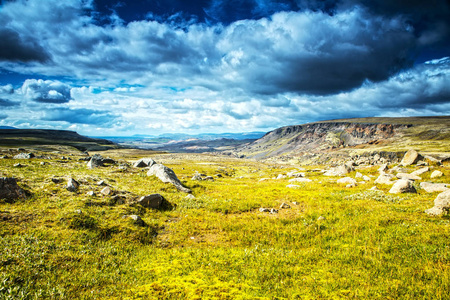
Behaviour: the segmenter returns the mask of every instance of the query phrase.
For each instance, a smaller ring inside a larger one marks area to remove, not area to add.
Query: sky
[[[188,133],[210,133],[268,131],[283,126],[340,118],[450,115],[450,2],[446,0],[272,0],[137,0],[133,1],[103,0],[0,0],[0,126],[73,130],[81,134],[93,136],[125,136],[137,134]]]

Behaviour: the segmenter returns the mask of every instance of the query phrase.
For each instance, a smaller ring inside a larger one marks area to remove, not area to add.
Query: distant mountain
[[[9,126],[0,126],[0,129],[17,129],[17,128]]]
[[[224,139],[243,140],[252,139],[256,139],[260,138],[266,134],[266,132],[245,132],[243,133],[205,133],[193,135],[177,133],[168,133],[159,135],[160,138],[166,138],[174,140],[185,140],[190,139],[209,140]]]

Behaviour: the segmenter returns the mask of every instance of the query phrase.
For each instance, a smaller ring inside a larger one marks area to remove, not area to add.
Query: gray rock
[[[101,180],[97,182],[97,185],[100,186],[106,186],[107,185],[104,180]]]
[[[25,198],[26,196],[26,192],[18,186],[15,178],[9,177],[0,177],[0,199],[4,199],[8,203],[12,203],[16,200],[20,198]]]
[[[443,176],[443,173],[441,171],[437,170],[435,170],[435,171],[431,173],[430,178],[438,178]]]
[[[196,173],[191,179],[191,180],[196,181],[201,181],[204,179],[199,175],[201,174]]]
[[[389,189],[389,193],[393,194],[404,193],[416,193],[416,189],[414,187],[412,183],[412,181],[403,179],[401,179],[394,183],[394,184],[390,190]]]
[[[420,160],[415,164],[418,166],[428,166],[428,163],[424,161]]]
[[[66,188],[67,190],[73,192],[77,191],[80,184],[75,179],[71,178],[69,178],[67,183]]]
[[[388,185],[395,184],[393,183],[395,182],[390,180],[394,178],[394,176],[390,174],[382,174],[373,182],[376,184],[384,184]]]
[[[103,158],[100,156],[94,155],[89,161],[87,164],[87,166],[90,170],[91,169],[97,168],[103,166],[103,161],[102,163]]]
[[[444,214],[448,214],[448,213],[450,209],[450,189],[439,194],[434,201],[434,207],[425,211],[426,213],[430,215],[437,216]]]
[[[450,189],[448,187],[449,184],[443,183],[435,183],[425,182],[421,182],[420,184],[420,188],[424,189],[425,191],[429,193],[438,192],[442,192]]]
[[[22,164],[18,163],[16,164],[14,164],[13,167],[17,167],[18,168],[24,166]]]
[[[400,179],[411,180],[415,181],[416,180],[421,180],[421,177],[411,174],[405,173],[399,173],[395,176]]]
[[[214,178],[211,176],[207,176],[203,178],[203,180],[214,181]]]
[[[30,159],[35,157],[36,156],[32,153],[21,153],[16,155],[12,158],[17,159]]]
[[[192,200],[197,198],[193,195],[191,194],[190,194],[188,194],[185,198],[185,199],[189,199]]]
[[[350,177],[345,177],[340,179],[339,180],[338,178],[337,183],[341,184],[345,184],[356,185],[357,181],[354,179]]]
[[[291,208],[290,205],[286,204],[288,203],[283,203],[280,205],[280,209],[287,209]]]
[[[137,168],[150,167],[154,164],[157,163],[151,158],[143,158],[141,159],[140,159],[133,164],[133,167]]]
[[[146,225],[145,223],[140,216],[136,215],[124,215],[123,218],[129,218],[133,220],[135,225],[143,227]]]
[[[91,196],[95,196],[95,192],[94,191],[90,191],[86,193],[86,195]]]
[[[388,171],[388,166],[387,164],[383,164],[379,167],[378,171],[379,173],[383,173]]]
[[[405,154],[400,164],[404,166],[408,166],[417,163],[420,159],[421,158],[418,152],[412,149],[409,149]]]
[[[429,171],[431,169],[428,167],[425,167],[421,168],[411,173],[411,175],[419,176]]]
[[[137,202],[144,207],[148,208],[159,209],[164,200],[164,197],[159,194],[149,194],[151,195],[144,196],[140,198]]]
[[[324,173],[323,175],[326,176],[342,176],[349,173],[354,170],[350,163],[346,163],[345,165],[337,166],[339,167],[332,168]]]
[[[104,188],[99,192],[102,194],[106,196],[112,195],[113,193],[113,191],[110,187],[106,187]]]
[[[170,183],[172,184],[179,190],[186,193],[191,193],[191,190],[183,186],[179,179],[177,177],[173,170],[161,164],[153,164],[147,173],[147,176],[155,176],[165,183]]]

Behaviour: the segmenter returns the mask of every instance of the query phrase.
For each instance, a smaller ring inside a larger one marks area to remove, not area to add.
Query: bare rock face
[[[15,178],[1,177],[0,178],[0,199],[4,199],[8,203],[12,203],[17,199],[26,197],[26,192],[18,186]]]
[[[389,193],[393,194],[404,193],[416,193],[416,190],[412,184],[412,181],[403,179],[400,179],[395,183],[389,191]]]
[[[160,208],[161,205],[164,200],[164,197],[159,194],[149,194],[151,195],[144,196],[140,198],[137,202],[144,207],[148,208],[152,208],[156,209]]]
[[[154,164],[156,164],[156,163],[153,159],[149,158],[143,158],[141,159],[140,159],[133,164],[133,167],[137,168],[150,167]]]
[[[417,163],[420,159],[421,158],[418,152],[412,149],[409,149],[405,154],[400,164],[404,166],[412,165],[413,164]]]
[[[170,183],[174,185],[178,190],[186,193],[190,193],[193,192],[189,189],[183,186],[179,179],[177,177],[173,170],[167,167],[162,164],[153,164],[147,173],[147,176],[155,176],[165,183]]]
[[[438,192],[442,192],[450,189],[448,187],[448,184],[442,183],[435,183],[425,182],[421,182],[420,185],[420,187],[429,193]]]
[[[430,215],[437,216],[448,213],[450,209],[450,189],[439,194],[434,201],[434,207],[431,208],[427,210],[425,210],[426,213]]]

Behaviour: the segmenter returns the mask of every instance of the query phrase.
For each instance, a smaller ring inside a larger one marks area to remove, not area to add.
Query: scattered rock
[[[298,188],[301,188],[301,186],[292,184],[288,185],[287,184],[286,188],[296,188],[294,189]]]
[[[86,193],[86,195],[91,196],[95,196],[95,192],[94,191],[90,191]]]
[[[433,157],[428,155],[424,155],[424,159],[428,160],[430,164],[431,163],[435,165],[441,165],[442,163],[442,161]]]
[[[22,167],[23,165],[19,163],[15,164],[14,163],[13,167]]]
[[[356,185],[356,180],[350,177],[345,177],[340,179],[339,180],[338,178],[337,183],[341,184],[345,184]]]
[[[294,182],[303,183],[312,182],[312,180],[307,178],[295,178],[291,179],[287,182]]]
[[[45,166],[47,164],[44,162],[40,162],[40,165]]]
[[[443,176],[443,173],[441,171],[437,170],[435,170],[435,171],[431,173],[430,178],[438,178]]]
[[[16,155],[12,158],[17,159],[30,159],[35,157],[36,156],[32,153],[21,153]]]
[[[362,173],[358,172],[356,172],[355,177],[356,178],[362,178],[363,177]]]
[[[135,225],[143,227],[146,225],[145,223],[140,216],[136,215],[124,215],[123,218],[129,218],[133,220]]]
[[[388,164],[383,164],[379,167],[378,172],[380,173],[384,173],[388,171]]]
[[[372,190],[379,191],[378,187],[374,186],[368,190]]]
[[[373,182],[376,184],[384,184],[388,185],[395,184],[393,183],[395,182],[390,180],[394,178],[394,176],[390,174],[382,174]]]
[[[434,201],[434,207],[431,208],[425,211],[427,214],[435,216],[439,216],[443,214],[448,214],[448,213],[450,209],[450,189],[439,194]]]
[[[290,205],[286,204],[287,203],[283,203],[280,205],[280,209],[287,209],[291,208]]]
[[[223,178],[223,175],[219,173],[215,175],[217,178]]]
[[[26,196],[26,192],[18,186],[15,178],[9,177],[0,177],[0,199],[4,199],[8,203],[12,203],[16,200],[20,198],[25,198]]]
[[[349,164],[351,163],[346,163],[345,165],[337,166],[339,167],[332,168],[324,173],[323,175],[326,176],[342,176],[351,172],[352,170],[353,172],[353,167]]]
[[[91,169],[97,168],[103,166],[102,160],[104,159],[99,155],[96,154],[91,158],[87,164],[87,166],[90,170]]]
[[[185,199],[189,199],[192,200],[197,198],[193,195],[191,194],[190,194],[188,194],[185,198]]]
[[[112,195],[113,193],[113,191],[110,187],[106,187],[104,188],[99,192],[102,194],[106,196]]]
[[[301,177],[305,177],[305,173],[297,172],[298,171],[295,171],[287,173],[288,178],[289,177],[293,177],[297,178]]]
[[[201,181],[204,179],[200,176],[201,175],[197,173],[195,174],[194,175],[191,179],[191,180],[196,181]]]
[[[416,180],[421,180],[421,177],[411,174],[405,173],[399,173],[395,176],[400,179],[411,180],[415,181]]]
[[[259,182],[270,180],[270,178],[262,178],[258,180],[260,181]]]
[[[152,194],[145,196],[141,197],[138,201],[138,203],[144,207],[149,208],[157,209],[160,208],[161,205],[164,200],[164,197],[159,194]]]
[[[412,181],[403,179],[401,179],[394,183],[394,184],[390,190],[389,189],[389,193],[393,194],[404,193],[416,193],[416,189],[414,187],[412,183]]]
[[[273,214],[279,213],[278,212],[278,210],[274,208],[260,208],[259,211],[262,212],[267,212]]]
[[[214,181],[214,178],[211,176],[207,176],[203,178],[203,180]]]
[[[155,176],[159,178],[162,182],[166,183],[170,183],[172,184],[179,190],[186,193],[191,193],[191,190],[183,186],[179,179],[177,177],[173,170],[161,164],[153,164],[147,173],[147,176]]]
[[[412,149],[409,149],[405,154],[400,164],[404,166],[408,166],[417,163],[421,158],[418,152]]]
[[[55,178],[51,178],[51,181],[56,184],[61,183],[63,180],[61,178],[57,178],[53,177]]]
[[[430,169],[429,167],[424,167],[422,168],[421,168],[411,173],[411,175],[419,176],[431,170]]]
[[[133,167],[137,168],[150,167],[154,164],[156,163],[153,159],[149,158],[144,158],[140,159],[133,164]]]
[[[430,193],[437,192],[441,192],[445,191],[449,189],[448,186],[450,184],[442,183],[435,183],[425,182],[421,182],[420,184],[420,188],[424,189],[426,192]]]
[[[371,179],[369,176],[365,175],[363,176],[363,180],[367,182],[372,180]]]
[[[101,180],[97,182],[97,185],[100,186],[106,186],[107,185],[104,180]]]
[[[283,179],[287,178],[287,176],[282,174],[277,174],[279,175],[275,178],[278,179],[276,180]]]
[[[418,166],[428,166],[428,163],[424,161],[420,160],[415,164]]]
[[[77,191],[80,184],[75,179],[71,178],[69,178],[67,184],[66,189],[69,191],[73,192]]]

